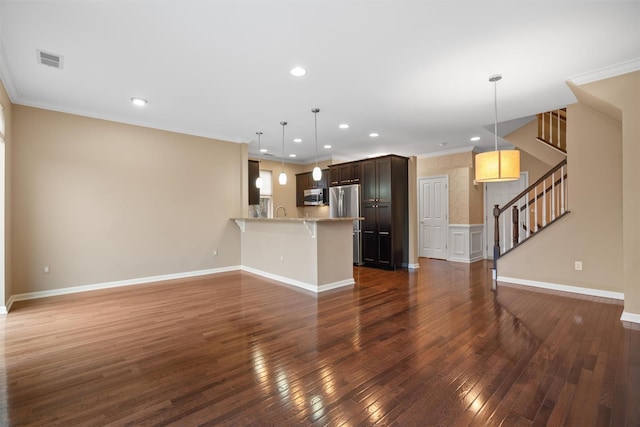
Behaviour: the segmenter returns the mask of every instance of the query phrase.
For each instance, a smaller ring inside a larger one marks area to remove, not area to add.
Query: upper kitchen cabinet
[[[260,202],[260,189],[256,187],[256,180],[259,175],[259,161],[249,160],[248,163],[248,193],[249,205],[258,205]]]
[[[362,161],[362,198],[363,202],[391,202],[396,189],[404,188],[406,192],[408,167],[408,158],[391,155],[368,160]]]
[[[324,169],[322,172],[322,176],[320,181],[315,181],[312,176],[312,172],[308,172],[304,173],[296,174],[296,206],[300,207],[304,205],[304,190],[310,189],[323,188],[328,188],[329,176],[330,173],[328,169]]]
[[[361,172],[361,161],[357,161],[333,165],[330,166],[330,185],[332,186],[356,184],[360,184]]]

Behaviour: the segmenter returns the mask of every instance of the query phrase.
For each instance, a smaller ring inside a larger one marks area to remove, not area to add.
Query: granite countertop
[[[324,218],[302,217],[280,217],[276,218],[232,218],[233,220],[238,221],[263,221],[286,222],[328,222],[345,221],[364,220],[364,217],[357,217],[335,218]]]

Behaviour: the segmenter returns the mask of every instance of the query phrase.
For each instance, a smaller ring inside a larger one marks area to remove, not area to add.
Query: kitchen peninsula
[[[363,218],[288,218],[233,218],[241,232],[241,261],[243,270],[305,289],[316,293],[354,284],[353,273],[353,220]]]

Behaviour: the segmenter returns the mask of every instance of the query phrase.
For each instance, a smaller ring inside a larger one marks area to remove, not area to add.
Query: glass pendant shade
[[[322,176],[322,174],[321,169],[317,166],[313,168],[312,175],[312,176],[315,181],[317,181],[321,180]]]
[[[287,176],[285,172],[283,171],[282,171],[279,176],[279,184],[282,185],[286,185],[287,181]]]
[[[475,180],[478,182],[499,182],[517,180],[520,178],[520,152],[517,150],[500,150],[480,153],[475,156]]]

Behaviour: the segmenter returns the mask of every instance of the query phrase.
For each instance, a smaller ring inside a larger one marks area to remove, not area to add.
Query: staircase
[[[495,205],[493,209],[494,223],[494,246],[493,250],[494,268],[499,257],[513,250],[519,245],[553,223],[569,213],[568,204],[568,181],[566,151],[566,108],[545,113],[538,114],[538,134],[537,139],[542,143],[550,145],[565,154],[565,158],[535,182],[503,206]]]
[[[538,133],[537,140],[550,146],[565,154],[566,154],[566,108],[565,108],[537,114],[538,122]]]

